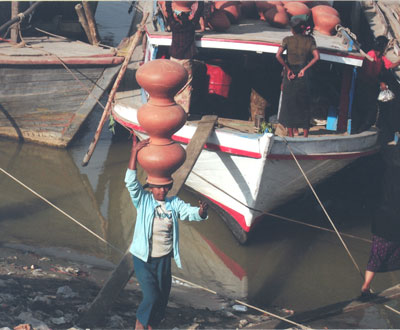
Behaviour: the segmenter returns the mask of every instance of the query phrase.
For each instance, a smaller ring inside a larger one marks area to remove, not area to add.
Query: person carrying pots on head
[[[306,33],[308,27],[305,18],[301,16],[293,16],[290,21],[292,35],[284,38],[281,45],[278,50],[276,57],[279,62],[284,68],[283,72],[282,95],[282,100],[278,118],[279,123],[286,127],[288,132],[289,137],[298,136],[298,128],[303,128],[304,137],[307,137],[309,132],[310,112],[309,70],[319,59],[319,52],[316,47],[315,39],[310,35]],[[286,49],[287,52],[286,61],[283,57],[283,53]]]
[[[400,60],[394,63],[391,62],[384,54],[389,41],[385,36],[378,36],[375,41],[373,47],[367,54],[372,58],[372,61],[365,59],[357,78],[355,95],[353,108],[352,133],[358,133],[366,130],[376,123],[378,110],[377,98],[380,91],[388,88],[387,84],[384,80],[384,75],[386,71],[400,65]]]
[[[147,184],[142,186],[137,178],[137,153],[149,144],[149,139],[132,144],[131,154],[125,178],[125,182],[134,206],[137,210],[137,214],[133,240],[129,249],[133,256],[135,274],[142,291],[143,297],[136,313],[136,322],[135,329],[152,329],[158,326],[164,316],[170,293],[172,279],[171,272],[171,257],[175,260],[177,266],[181,268],[179,249],[179,234],[178,219],[199,221],[207,219],[208,207],[207,203],[200,201],[198,208],[186,203],[176,196],[166,198],[168,191],[172,188],[172,183],[167,185],[157,185]],[[148,185],[149,191],[145,190]]]
[[[170,59],[184,66],[188,73],[188,80],[184,87],[175,95],[175,102],[181,105],[184,109],[186,113],[189,113],[192,91],[193,69],[193,60],[197,53],[197,49],[195,43],[195,32],[200,19],[203,15],[203,11],[204,5],[203,1],[196,1],[196,3],[191,6],[188,4],[185,6],[178,1],[166,1],[167,18],[172,34],[172,42],[169,51]],[[191,9],[197,6],[193,13]],[[188,3],[193,3],[185,1],[185,4]],[[172,7],[174,4],[174,10]]]

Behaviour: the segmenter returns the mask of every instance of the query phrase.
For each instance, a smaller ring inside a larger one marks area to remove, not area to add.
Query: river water
[[[266,218],[258,226],[247,245],[239,245],[223,222],[214,211],[210,210],[209,220],[199,223],[180,222],[180,235],[183,270],[173,267],[173,274],[228,296],[248,300],[259,307],[280,306],[302,311],[353,298],[359,295],[362,278],[335,234],[272,218]],[[0,166],[28,186],[121,251],[128,247],[133,232],[135,212],[124,185],[124,177],[129,157],[131,141],[126,131],[121,127],[115,136],[105,128],[88,166],[82,167],[81,162],[92,139],[102,112],[98,106],[90,116],[67,151],[25,143],[20,143],[0,138]],[[94,236],[13,180],[0,173],[0,242],[64,249],[118,263],[121,254]],[[383,164],[378,154],[359,160],[316,188],[317,192],[339,230],[363,238],[370,239],[370,224],[374,207],[380,194]],[[298,199],[273,212],[297,220],[329,228],[330,224],[311,193],[307,193]],[[346,244],[363,272],[368,259],[370,243],[357,239],[344,237]],[[378,275],[372,286],[376,292],[397,284],[400,278],[400,271]],[[108,3],[109,8],[100,2],[97,15],[106,14],[111,9],[126,12],[129,3]],[[179,196],[187,202],[197,204],[198,196],[183,189]],[[128,20],[120,25],[130,26]],[[117,34],[110,33],[110,41]],[[144,173],[140,170],[140,179],[144,178]]]

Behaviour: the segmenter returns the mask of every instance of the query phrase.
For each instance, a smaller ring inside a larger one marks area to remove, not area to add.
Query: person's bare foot
[[[135,330],[144,330],[144,326],[140,323],[138,319],[137,318],[135,326]]]

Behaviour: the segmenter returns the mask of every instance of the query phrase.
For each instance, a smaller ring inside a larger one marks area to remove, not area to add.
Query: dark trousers
[[[142,300],[136,312],[136,316],[140,323],[146,326],[157,326],[164,317],[167,304],[170,292],[172,279],[171,274],[171,255],[169,254],[165,256],[157,258],[151,258],[147,263],[138,258],[133,255],[135,274],[141,288],[143,296]]]

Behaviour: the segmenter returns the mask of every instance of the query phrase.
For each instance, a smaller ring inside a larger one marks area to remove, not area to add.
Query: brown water
[[[301,311],[357,297],[363,280],[336,235],[271,218],[266,219],[257,227],[247,246],[240,246],[221,220],[212,209],[208,220],[200,223],[180,222],[180,238],[183,270],[173,269],[173,274],[231,297],[249,300],[260,307],[281,306]],[[96,128],[103,109],[96,108],[68,150],[61,150],[29,144],[22,144],[0,138],[0,166],[4,169],[120,250],[125,250],[129,244],[133,232],[135,212],[124,185],[124,177],[129,157],[131,142],[123,128],[115,137],[105,128],[88,167],[80,166]],[[66,249],[108,260],[116,263],[121,256],[118,252],[86,231],[4,174],[0,173],[0,242]],[[316,189],[339,230],[361,237],[370,238],[371,213],[379,195],[381,162],[378,155],[359,161]],[[275,213],[322,226],[329,227],[328,221],[311,194],[306,194],[301,198],[279,209]],[[346,243],[362,271],[367,263],[370,245],[360,240],[345,238]],[[400,271],[378,275],[373,288],[378,291],[397,284],[400,278]],[[196,205],[198,197],[184,189],[179,197]],[[111,8],[119,3],[112,3]],[[142,171],[139,177],[144,178]]]

